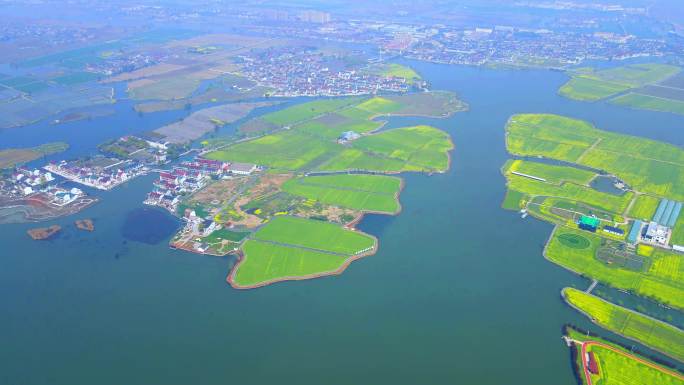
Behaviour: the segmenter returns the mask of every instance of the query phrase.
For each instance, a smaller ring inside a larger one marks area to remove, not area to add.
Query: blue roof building
[[[643,225],[643,222],[639,220],[635,220],[628,235],[627,240],[629,243],[636,244],[639,238],[640,232]]]

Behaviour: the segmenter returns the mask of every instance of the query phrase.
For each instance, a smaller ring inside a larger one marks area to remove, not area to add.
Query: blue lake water
[[[180,228],[179,221],[160,208],[146,207],[144,208],[136,208],[129,211],[126,214],[125,220],[121,228],[121,234],[125,239],[155,245],[167,239],[172,235]]]
[[[562,73],[546,71],[516,71],[411,63],[435,88],[456,91],[470,106],[470,110],[447,119],[391,118],[390,125],[428,123],[449,131],[455,144],[450,172],[442,175],[405,175],[407,186],[400,197],[404,210],[398,217],[370,215],[358,227],[379,237],[380,252],[352,264],[341,276],[279,284],[247,292],[231,289],[224,280],[235,260],[197,255],[167,248],[170,231],[149,235],[156,242],[140,242],[123,237],[121,231],[138,212],[155,176],[141,177],[111,191],[97,193],[101,202],[76,215],[46,223],[63,225],[64,234],[48,242],[31,241],[25,232],[32,224],[5,225],[0,236],[0,307],[0,384],[268,384],[480,384],[574,385],[568,349],[561,341],[561,326],[569,322],[594,331],[600,330],[562,302],[559,291],[566,286],[585,288],[589,282],[543,259],[541,253],[552,226],[499,208],[506,190],[500,168],[508,157],[504,144],[504,125],[511,114],[523,112],[553,112],[589,120],[601,128],[684,145],[683,117],[625,109],[600,103],[577,103],[557,96],[555,91],[566,79]],[[114,116],[56,126],[39,123],[29,128],[0,131],[2,146],[34,145],[49,140],[68,140],[72,146],[68,155],[79,156],[94,151],[97,144],[125,133],[151,129],[183,117],[187,110],[139,116],[122,102]],[[74,219],[95,218],[96,231],[89,233],[73,230]],[[148,226],[175,220],[154,215]],[[147,231],[141,223],[134,232]]]

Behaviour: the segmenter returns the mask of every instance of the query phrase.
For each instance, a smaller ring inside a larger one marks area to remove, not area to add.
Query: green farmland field
[[[651,96],[646,94],[646,89],[681,73],[681,68],[675,66],[659,64],[635,64],[598,71],[584,70],[571,74],[572,78],[559,89],[559,94],[568,98],[583,101],[596,101],[616,96],[608,101],[616,105],[632,108],[674,113],[684,114],[684,102],[675,98]]]
[[[405,169],[405,162],[399,159],[373,155],[361,150],[353,148],[346,148],[336,156],[331,158],[328,162],[321,165],[319,169],[325,171],[365,170],[368,171],[393,172],[410,171]]]
[[[341,227],[328,222],[285,216],[278,216],[262,227],[242,247],[245,258],[238,266],[234,274],[234,283],[240,286],[258,285],[281,280],[306,278],[319,274],[331,273],[339,269],[354,255],[372,249],[375,245],[375,239],[368,235]]]
[[[676,146],[647,139],[613,133],[596,129],[587,122],[556,115],[540,114],[524,114],[511,117],[507,129],[507,148],[513,154],[523,156],[539,156],[576,163],[608,172],[624,180],[636,190],[677,200],[684,200],[684,151]]]
[[[315,170],[334,171],[359,170],[386,172],[416,171],[423,172],[443,172],[449,167],[449,152],[453,147],[449,134],[429,126],[398,128],[371,134],[383,123],[369,120],[371,112],[361,109],[379,105],[397,105],[401,107],[401,103],[381,98],[372,98],[355,106],[348,104],[359,102],[358,98],[328,100],[323,105],[306,103],[267,115],[261,119],[279,123],[299,121],[289,129],[263,136],[250,141],[241,142],[220,150],[207,154],[207,158],[225,161],[246,162],[266,166],[273,170],[294,171],[311,171]],[[450,106],[452,112],[461,105],[446,93],[435,93],[434,98],[428,93],[422,93],[420,99],[426,103],[433,99]],[[353,131],[365,135],[347,144],[337,143],[337,139],[343,131]],[[326,114],[321,111],[332,111],[333,107],[344,109]],[[305,115],[314,119],[303,121]],[[433,105],[431,112],[436,112]]]
[[[304,248],[345,255],[351,255],[374,246],[375,241],[372,237],[362,233],[345,229],[332,223],[322,221],[286,216],[280,216],[274,218],[254,234],[253,238],[262,241],[267,241]]]
[[[647,64],[635,64],[608,69],[595,72],[594,75],[601,80],[627,84],[636,87],[658,82],[662,81],[680,72],[680,68],[675,66],[660,64],[649,63]]]
[[[567,302],[588,316],[600,326],[650,347],[674,358],[684,362],[684,331],[668,324],[648,317],[613,304],[597,297],[572,288],[564,288],[563,293],[564,297]]]
[[[592,380],[595,385],[649,385],[653,384],[664,385],[684,385],[684,382],[669,374],[604,347],[595,345],[588,347],[588,351],[593,351],[599,367],[599,375],[592,375]],[[632,355],[656,365],[656,363],[645,357],[641,356],[637,353],[629,351],[614,343],[595,336],[588,336],[583,333],[569,327],[566,330],[566,335],[576,341],[582,342],[587,341],[592,341],[601,343],[628,354]],[[584,358],[578,353],[576,364],[581,367],[581,362]],[[586,385],[583,374],[582,377],[582,384]],[[575,348],[579,349],[578,344]]]
[[[636,197],[636,202],[633,204],[628,213],[628,216],[632,218],[644,220],[650,220],[653,216],[660,202],[660,199],[652,196],[642,194],[637,196]]]
[[[398,110],[402,108],[402,104],[382,97],[375,97],[358,105],[357,108],[371,112],[375,114],[389,114]]]
[[[672,243],[677,245],[684,246],[684,213],[681,213],[673,229],[672,238]]]
[[[337,99],[328,99],[309,102],[297,105],[275,112],[264,115],[262,119],[274,124],[281,126],[285,126],[313,118],[317,116],[347,107],[360,101],[360,98],[339,98]]]
[[[305,132],[311,135],[327,141],[334,141],[343,133],[347,131],[353,131],[360,134],[370,132],[376,130],[382,126],[381,122],[366,120],[349,118],[336,114],[329,114],[317,119],[312,120],[296,126],[296,130],[300,132]]]
[[[559,93],[568,98],[583,101],[593,101],[600,100],[632,88],[628,85],[609,82],[583,76],[579,76],[573,78],[560,88]]]
[[[632,92],[627,94],[619,96],[610,100],[610,103],[617,105],[633,108],[657,111],[662,112],[668,112],[678,114],[684,114],[684,101],[677,100],[653,96],[641,94],[636,92]]]
[[[520,160],[509,160],[504,168],[509,172],[515,171],[521,173],[534,176],[545,179],[550,183],[559,184],[562,182],[572,182],[583,185],[587,185],[596,177],[596,173],[590,171],[572,167],[551,165],[539,162]]]
[[[381,194],[388,194],[393,195],[399,192],[401,185],[401,178],[395,177],[378,175],[356,174],[334,174],[336,175],[313,176],[302,178],[308,184],[313,184],[326,186],[334,188],[347,189],[351,189]]]
[[[441,91],[425,92],[385,96],[385,98],[398,103],[402,105],[401,109],[393,112],[395,114],[412,116],[445,117],[459,111],[463,111],[468,108],[467,104],[458,99],[453,93]]]
[[[530,196],[545,196],[583,202],[595,207],[617,214],[624,212],[632,198],[633,193],[629,192],[621,196],[600,192],[589,187],[584,186],[571,183],[564,183],[560,185],[556,185],[512,174],[506,174],[509,188],[526,194]]]
[[[380,76],[391,77],[404,78],[409,84],[421,78],[419,74],[414,70],[410,67],[395,63],[391,63],[387,64],[377,64],[370,67],[367,71],[372,74]]]
[[[306,168],[318,158],[326,158],[343,150],[333,142],[323,141],[308,134],[290,130],[268,135],[254,140],[233,145],[224,150],[208,153],[207,158],[225,161],[246,162],[264,165],[274,169],[291,170],[298,170]]]
[[[347,257],[338,255],[318,252],[306,249],[284,246],[252,240],[248,240],[242,247],[245,259],[237,268],[234,279],[235,283],[240,286],[248,286],[266,283],[270,281],[281,280],[289,278],[299,278],[337,270],[345,263]]]
[[[507,138],[506,142],[508,150],[513,154],[523,156],[540,156],[574,163],[589,148],[597,141],[595,130],[590,124],[586,122],[557,115],[545,114],[519,114],[511,117],[507,126]]]
[[[350,118],[362,120],[366,120],[370,119],[376,115],[376,113],[358,108],[358,106],[353,106],[336,112],[336,114]]]
[[[571,79],[564,85],[560,88],[559,93],[569,98],[586,101],[593,101],[603,99],[616,94],[622,92],[649,84],[653,84],[664,80],[679,73],[681,69],[675,66],[658,64],[633,64],[604,70],[596,71],[591,70],[583,71],[573,74]]]
[[[521,201],[527,197],[527,195],[518,191],[509,189],[508,190],[502,204],[502,208],[509,210],[521,210]]]
[[[306,170],[319,169],[329,171],[340,171],[356,169],[385,172],[416,171],[433,172],[444,172],[448,167],[448,152],[453,146],[448,135],[442,131],[428,126],[412,127],[394,129],[363,137],[352,142],[349,148],[330,141],[323,140],[308,133],[294,129],[265,136],[251,141],[239,143],[226,149],[208,153],[207,158],[225,161],[248,162],[267,166],[274,169],[287,170]]]
[[[546,248],[546,256],[549,260],[578,273],[616,288],[632,291],[641,296],[646,296],[679,309],[684,308],[684,256],[657,250],[650,259],[651,265],[647,270],[636,271],[604,262],[595,257],[597,252],[604,241],[598,235],[577,229],[562,227],[557,227]],[[590,242],[589,246],[585,248],[570,247],[561,238],[579,236],[584,238]]]
[[[593,352],[597,358],[601,370],[600,383],[594,379],[594,384],[607,385],[640,385],[647,384],[670,385],[683,385],[684,381],[628,357],[622,355],[600,346],[592,346],[589,350]]]
[[[315,200],[325,204],[349,208],[357,210],[391,213],[397,212],[400,207],[396,197],[401,185],[401,180],[395,177],[372,175],[331,175],[329,176],[314,176],[297,178],[287,181],[283,186],[283,191],[296,195]]]
[[[449,165],[449,157],[448,152],[454,147],[448,134],[435,128],[427,126],[417,126],[415,127],[399,128],[380,132],[376,134],[364,136],[354,141],[345,149],[320,167],[321,170],[330,171],[361,170],[387,172],[416,171],[421,172],[443,172],[447,170]]]

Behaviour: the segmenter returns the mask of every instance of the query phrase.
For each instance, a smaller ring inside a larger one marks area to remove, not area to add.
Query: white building
[[[257,170],[257,166],[255,164],[243,163],[230,163],[226,169],[226,171],[230,172],[234,174],[243,175],[249,175]]]
[[[161,142],[150,141],[148,140],[146,141],[149,146],[153,148],[163,150],[167,150],[168,148],[168,142],[160,143]]]
[[[661,225],[656,222],[652,221],[647,225],[646,232],[642,235],[642,239],[650,243],[665,246],[668,244],[669,239],[671,231],[670,228]]]

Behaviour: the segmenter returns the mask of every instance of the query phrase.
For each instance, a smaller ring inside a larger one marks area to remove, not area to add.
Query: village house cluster
[[[52,162],[45,166],[44,169],[74,182],[87,186],[103,190],[108,190],[117,186],[137,176],[147,172],[147,168],[141,163],[130,161],[124,161],[101,156],[97,156],[87,160],[61,161],[57,163]]]
[[[610,22],[608,18],[557,20],[556,29],[542,28],[525,28],[516,26],[485,24],[471,28],[453,27],[445,25],[348,20],[337,20],[323,25],[295,23],[281,23],[276,26],[270,24],[247,26],[248,30],[264,34],[375,45],[381,48],[383,56],[399,56],[419,60],[440,63],[475,65],[497,64],[549,68],[562,68],[588,60],[618,60],[637,57],[681,56],[684,40],[680,35],[671,34],[661,38],[648,38],[601,29],[600,24]]]
[[[336,57],[324,55],[316,50],[308,50],[297,47],[286,47],[242,56],[242,74],[251,80],[263,86],[274,89],[274,96],[290,97],[295,96],[333,96],[373,94],[379,92],[405,92],[411,89],[412,85],[404,78],[388,76],[382,76],[365,72],[357,68],[349,68],[341,63]]]
[[[175,214],[182,197],[193,193],[204,187],[211,179],[228,178],[234,175],[249,175],[258,170],[257,166],[253,164],[217,161],[198,157],[191,161],[185,161],[180,163],[171,170],[159,172],[159,179],[154,182],[154,190],[149,193],[144,203],[150,205],[162,207]]]
[[[660,56],[673,52],[673,48],[667,41],[640,39],[634,36],[600,32],[588,34],[582,33],[557,32],[546,29],[523,29],[504,26],[496,26],[492,28],[478,28],[470,30],[445,30],[427,39],[411,39],[412,42],[400,50],[405,57],[426,61],[442,63],[475,65],[494,64],[527,65],[545,67],[562,67],[593,59],[602,60],[617,60],[640,56]],[[398,52],[388,44],[385,48],[388,52]]]
[[[21,167],[14,169],[10,176],[0,178],[0,195],[6,196],[12,198],[36,199],[43,202],[61,206],[66,205],[85,195],[83,191],[77,188],[68,189],[60,187],[55,183],[55,179],[51,172],[45,172],[38,169],[31,170]]]

